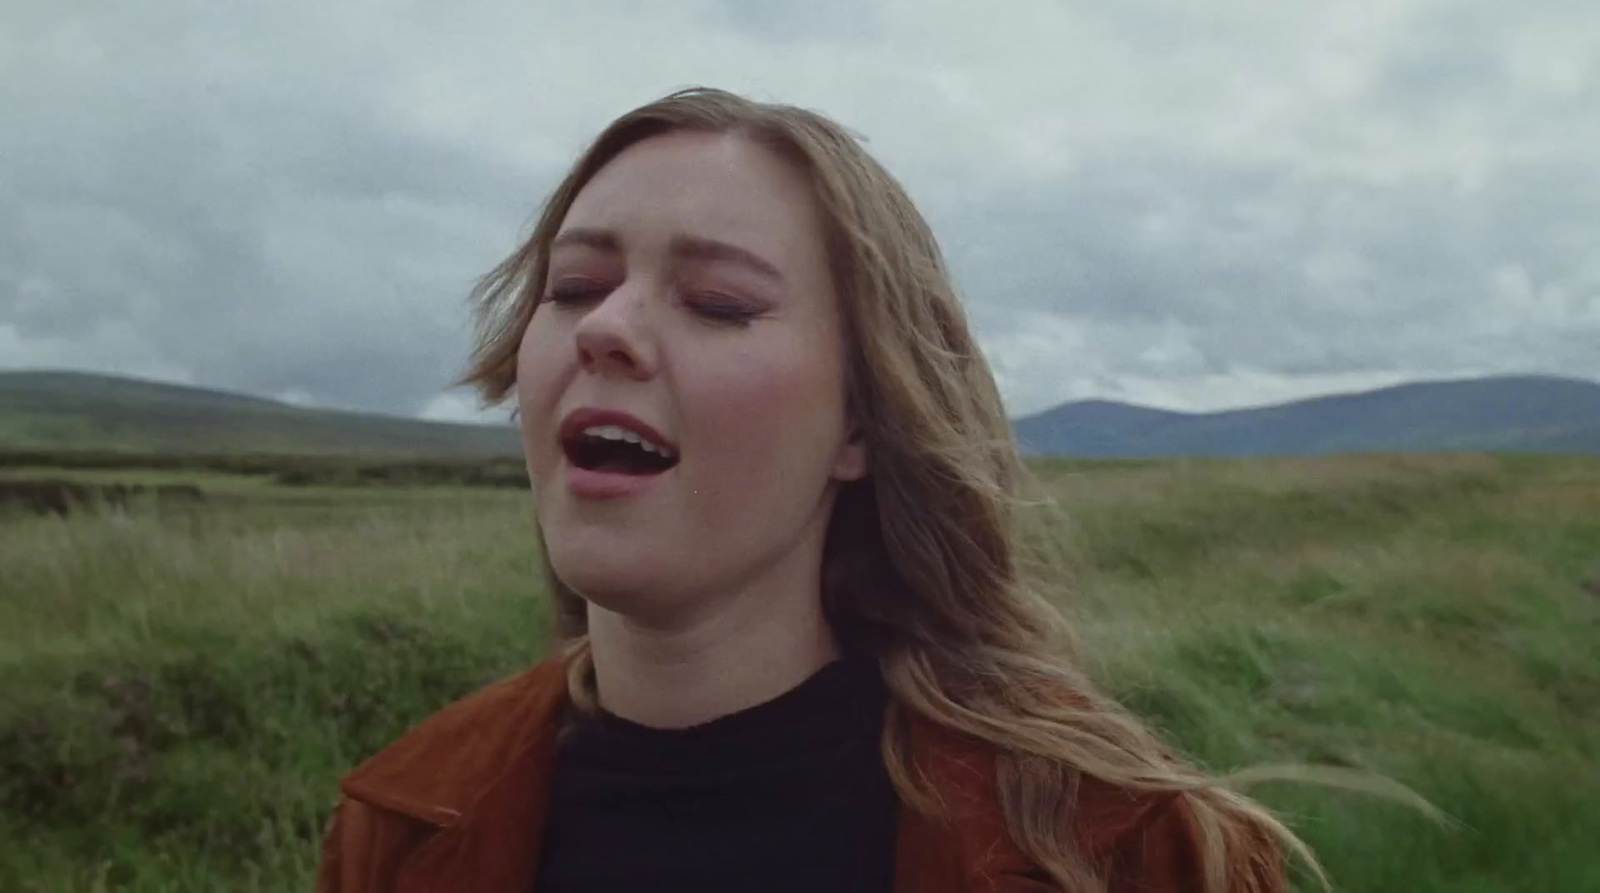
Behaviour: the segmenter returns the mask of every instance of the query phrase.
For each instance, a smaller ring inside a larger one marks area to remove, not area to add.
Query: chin
[[[553,547],[549,551],[549,560],[557,578],[565,585],[588,602],[615,613],[630,616],[645,615],[659,609],[667,593],[662,585],[663,579],[671,579],[671,572],[650,562],[632,561],[618,561],[615,549],[599,555],[589,554],[587,550]]]

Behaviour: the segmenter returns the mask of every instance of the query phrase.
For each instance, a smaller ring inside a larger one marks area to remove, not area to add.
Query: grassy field
[[[1318,851],[1341,891],[1600,891],[1600,886],[1600,460],[1466,456],[1140,463],[1054,463],[1037,466],[1072,516],[1048,537],[1075,559],[1075,581],[1063,596],[1107,685],[1213,770],[1290,760],[1375,769],[1416,788],[1452,817],[1448,828],[1368,797],[1277,785],[1254,791],[1282,811]],[[540,658],[547,635],[526,498],[515,489],[436,486],[282,486],[269,477],[165,469],[126,474],[78,469],[80,478],[198,483],[207,498],[177,505],[133,503],[124,511],[0,519],[0,870],[0,890],[307,890],[323,821],[341,772],[450,699]]]

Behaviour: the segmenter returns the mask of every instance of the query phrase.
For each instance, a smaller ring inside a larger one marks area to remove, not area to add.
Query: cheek
[[[516,397],[524,441],[530,464],[539,459],[540,446],[550,441],[549,430],[570,364],[560,351],[560,336],[543,317],[536,313],[525,332],[518,351]]]
[[[816,354],[802,349],[745,353],[727,358],[726,363],[704,363],[696,376],[695,426],[714,447],[721,463],[744,468],[761,468],[809,477],[812,466],[822,466],[831,459],[832,450],[844,433],[843,390],[839,375]]]

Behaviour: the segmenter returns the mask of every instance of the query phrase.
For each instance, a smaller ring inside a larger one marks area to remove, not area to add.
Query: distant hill
[[[272,400],[200,388],[79,372],[0,372],[0,450],[117,450],[148,453],[276,453],[306,455],[362,455],[487,457],[520,455],[520,437],[511,426],[449,424],[373,414],[303,408]]]
[[[1600,384],[1556,377],[1528,376],[1407,384],[1368,392],[1321,397],[1273,406],[1209,413],[1181,413],[1100,400],[1071,403],[1014,421],[1016,431],[1027,454],[1114,457],[1300,455],[1341,452],[1492,451],[1600,453]],[[373,414],[301,408],[270,399],[86,372],[0,372],[0,450],[116,450],[147,453],[272,453],[306,455],[477,457],[520,455],[520,439],[512,426],[449,424]]]
[[[1564,453],[1600,453],[1600,383],[1548,376],[1518,376],[1406,384],[1367,392],[1321,397],[1278,405],[1210,413],[1171,412],[1106,401],[1075,402],[1017,420],[1014,428],[1029,454],[1114,457],[1305,455],[1344,452],[1493,451]]]

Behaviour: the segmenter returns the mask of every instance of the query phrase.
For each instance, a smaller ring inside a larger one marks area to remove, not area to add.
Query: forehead
[[[582,188],[563,220],[562,230],[583,226],[614,231],[626,250],[662,247],[674,234],[720,240],[757,252],[785,269],[825,264],[820,214],[804,174],[772,151],[737,135],[676,132],[649,138],[627,148],[604,167]]]

